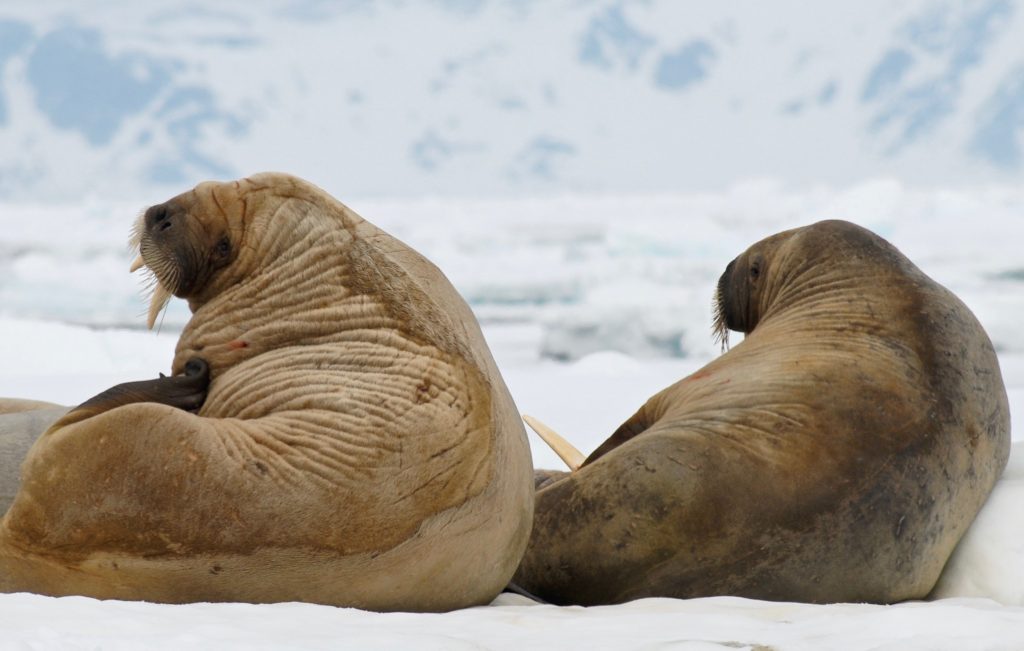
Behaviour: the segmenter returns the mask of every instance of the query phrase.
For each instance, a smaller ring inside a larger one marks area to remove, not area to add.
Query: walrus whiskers
[[[572,471],[576,471],[583,463],[587,457],[556,432],[533,417],[525,414],[521,417],[527,425],[547,444]]]
[[[714,341],[720,345],[721,352],[725,352],[729,347],[729,329],[727,325],[727,316],[725,298],[729,274],[731,273],[735,261],[729,263],[725,271],[720,277],[717,283],[712,303],[713,321],[712,330]]]
[[[713,316],[712,333],[715,343],[719,344],[722,352],[729,350],[729,331],[726,325],[726,318],[724,304],[720,293],[716,293],[713,303]]]
[[[167,285],[173,286],[177,284],[177,271],[163,256],[151,265],[147,264],[141,253],[130,265],[129,273],[133,273],[145,267],[149,273],[153,283],[152,293],[147,313],[147,328],[153,330],[157,317],[173,296],[173,291]],[[168,276],[166,280],[162,280],[160,271],[164,271],[163,275]]]

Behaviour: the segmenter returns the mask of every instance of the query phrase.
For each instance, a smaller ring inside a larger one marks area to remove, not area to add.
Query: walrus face
[[[777,293],[780,283],[785,282],[783,269],[792,265],[787,261],[791,256],[791,250],[795,242],[794,237],[805,229],[793,229],[768,237],[752,246],[728,264],[718,281],[713,303],[714,321],[712,329],[716,341],[720,343],[724,351],[728,346],[728,331],[732,330],[748,334],[753,331],[764,316]]]
[[[244,230],[244,201],[239,202],[239,188],[230,184],[207,183],[164,203],[152,206],[141,215],[134,228],[132,243],[138,246],[140,256],[131,267],[133,272],[144,265],[153,274],[154,288],[148,315],[148,325],[151,329],[157,316],[171,297],[192,298],[212,285],[221,273],[236,260]],[[238,212],[240,203],[242,215],[232,214]]]
[[[747,333],[753,330],[759,318],[758,302],[767,264],[765,256],[758,251],[751,249],[739,256],[729,263],[718,281],[714,303],[714,321],[713,330],[716,341],[720,343],[723,349],[728,348],[728,331],[732,330]]]

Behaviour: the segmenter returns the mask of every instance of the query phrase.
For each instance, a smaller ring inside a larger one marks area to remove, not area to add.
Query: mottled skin
[[[853,223],[829,221],[777,234],[752,246],[729,265],[718,286],[719,325],[748,334],[742,342],[700,370],[652,397],[572,474],[546,476],[536,496],[534,534],[514,581],[527,590],[554,603],[605,604],[652,596],[689,597],[720,595],[812,602],[864,601],[885,603],[927,596],[950,554],[980,508],[1007,462],[1010,432],[1007,399],[993,346],[974,316],[954,295],[930,279],[886,241]]]
[[[528,539],[532,509],[531,461],[523,427],[470,310],[437,268],[312,185],[286,175],[264,174],[231,183],[207,183],[146,211],[137,232],[142,258],[163,289],[188,301],[193,314],[178,343],[171,377],[116,386],[65,415],[34,444],[23,466],[21,489],[0,524],[0,590],[171,602],[238,600],[256,602],[298,600],[382,610],[445,610],[489,602],[509,581]]]

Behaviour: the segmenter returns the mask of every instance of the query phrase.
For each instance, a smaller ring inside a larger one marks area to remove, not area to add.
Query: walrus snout
[[[189,275],[181,268],[182,256],[177,252],[189,234],[180,226],[186,212],[175,205],[173,200],[147,208],[134,227],[132,246],[139,246],[139,256],[130,267],[132,273],[145,266],[152,272],[155,282],[147,318],[147,324],[150,329],[154,326],[157,316],[173,295],[179,294],[183,290]]]
[[[171,213],[166,204],[161,204],[150,207],[146,211],[144,217],[147,230],[151,231],[156,230],[163,231],[172,226],[174,221],[172,217]]]
[[[187,212],[174,200],[154,205],[146,210],[143,217],[144,229],[147,235],[157,238],[168,235],[175,230],[180,229],[183,221],[187,216]]]

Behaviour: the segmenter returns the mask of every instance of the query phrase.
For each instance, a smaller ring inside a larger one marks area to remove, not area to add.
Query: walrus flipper
[[[612,435],[593,451],[583,462],[581,466],[589,465],[612,450],[647,430],[650,426],[646,404],[615,430]]]
[[[152,402],[163,404],[194,413],[202,406],[206,398],[210,380],[209,367],[205,360],[197,357],[189,360],[185,367],[184,373],[170,377],[162,375],[156,379],[123,383],[113,386],[79,405],[54,424],[54,428],[78,422],[120,406],[142,402]]]

